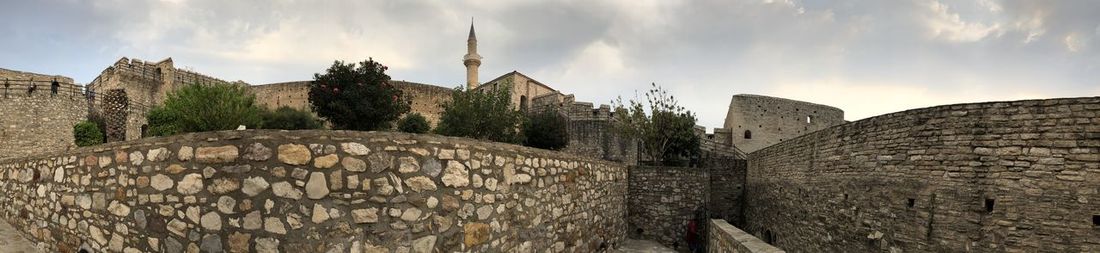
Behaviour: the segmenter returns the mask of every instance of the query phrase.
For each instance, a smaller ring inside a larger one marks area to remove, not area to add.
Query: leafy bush
[[[154,136],[162,136],[183,133],[236,129],[240,124],[250,128],[256,128],[262,125],[261,109],[254,104],[255,98],[242,86],[224,83],[219,84],[205,85],[193,84],[182,87],[169,93],[163,105],[152,110],[147,114],[148,128],[148,134]]]
[[[309,112],[284,106],[272,111],[265,110],[262,115],[263,121],[263,128],[268,129],[296,130],[311,129],[319,129],[323,128],[323,122]]]
[[[637,138],[642,142],[641,153],[651,161],[666,165],[681,165],[698,157],[700,153],[700,138],[694,134],[695,116],[689,111],[679,105],[673,96],[669,95],[667,91],[653,84],[650,91],[646,93],[646,101],[631,100],[628,105],[624,104],[621,98],[615,101],[616,111],[614,125],[618,132],[629,138]],[[646,113],[647,106],[650,113]]]
[[[168,136],[182,133],[181,129],[177,124],[178,116],[173,113],[176,113],[163,107],[155,107],[147,113],[147,126],[148,126],[146,134],[148,136]]]
[[[370,59],[358,64],[353,63],[347,64],[337,60],[324,74],[315,74],[314,80],[310,85],[309,100],[314,112],[331,123],[334,129],[360,130],[364,131],[389,129],[392,121],[397,120],[400,115],[410,111],[409,100],[403,96],[402,91],[389,84],[390,77],[383,72],[388,68]]]
[[[569,143],[568,130],[568,123],[566,118],[555,111],[549,110],[545,110],[534,114],[523,124],[523,135],[525,138],[524,145],[526,146],[554,150],[560,150],[566,147]]]
[[[90,121],[81,121],[75,125],[73,130],[75,143],[77,146],[82,147],[100,144],[104,143],[104,137],[103,132],[101,132],[97,124]]]
[[[398,130],[402,132],[413,133],[426,133],[430,130],[430,126],[426,118],[418,113],[410,113],[398,121]]]
[[[460,88],[455,88],[450,101],[445,102],[442,106],[444,110],[435,131],[442,135],[466,137],[500,142],[517,143],[520,139],[516,130],[523,116],[512,108],[510,92],[510,85],[504,85],[502,89],[483,91],[476,90],[472,91],[465,91]]]

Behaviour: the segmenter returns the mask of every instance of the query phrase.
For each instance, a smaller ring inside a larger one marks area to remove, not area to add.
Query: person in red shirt
[[[690,252],[695,253],[703,252],[703,243],[702,228],[704,225],[704,217],[702,209],[696,209],[693,214],[693,219],[688,222],[685,236],[685,240],[688,244],[689,250]]]

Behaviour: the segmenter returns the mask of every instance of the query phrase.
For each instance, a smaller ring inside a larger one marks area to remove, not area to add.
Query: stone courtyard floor
[[[37,250],[32,243],[23,237],[21,232],[20,232],[5,222],[0,221],[0,252],[11,253],[40,253],[41,251]]]
[[[656,242],[652,241],[645,240],[627,239],[618,249],[611,251],[614,253],[676,253],[676,251],[666,247]]]

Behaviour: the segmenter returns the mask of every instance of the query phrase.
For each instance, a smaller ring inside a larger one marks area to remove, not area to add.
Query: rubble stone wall
[[[633,238],[652,240],[669,247],[686,250],[688,245],[684,238],[687,224],[693,217],[694,211],[699,210],[706,204],[705,200],[708,190],[705,170],[698,168],[678,167],[640,166],[631,166],[629,176],[627,228]]]
[[[79,122],[86,119],[87,113],[87,102],[83,96],[52,96],[47,84],[44,89],[39,89],[28,96],[25,90],[5,96],[0,92],[0,159],[32,155],[47,152],[62,151],[75,148],[73,128]]]
[[[440,136],[382,132],[245,130],[199,133],[115,143],[0,161],[0,216],[48,252],[74,252],[83,246],[97,252],[216,252],[347,252],[596,252],[617,246],[625,236],[626,167],[620,164],[582,158],[567,154],[512,145]]]
[[[1090,97],[948,105],[910,110],[866,119],[818,131],[749,154],[746,194],[746,230],[783,249],[794,252],[957,252],[961,251],[1018,252],[1100,252],[1100,161],[1100,97]]]
[[[709,220],[708,231],[708,243],[707,252],[716,253],[780,253],[785,251],[768,244],[756,237],[737,228],[723,220],[717,219]]]

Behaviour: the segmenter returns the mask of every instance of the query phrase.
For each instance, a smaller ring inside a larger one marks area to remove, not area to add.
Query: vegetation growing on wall
[[[523,134],[525,146],[554,150],[560,150],[566,147],[569,142],[568,123],[566,118],[557,112],[552,110],[543,110],[543,111],[531,114],[528,119],[523,123]]]
[[[97,124],[91,121],[83,121],[76,124],[73,129],[75,144],[80,147],[95,145],[104,143],[104,137],[103,133],[97,125]]]
[[[241,125],[251,128],[256,128],[262,125],[261,109],[254,104],[254,96],[248,93],[245,87],[237,85],[222,83],[205,85],[193,84],[182,87],[168,94],[164,104],[153,109],[146,115],[149,127],[148,134],[152,136],[163,136],[181,133],[237,129]]]
[[[269,111],[265,110],[262,115],[263,127],[261,128],[270,129],[296,130],[311,129],[320,129],[324,127],[323,122],[309,112],[292,108],[287,106],[283,106],[273,111]]]
[[[341,61],[335,61],[331,67],[323,74],[315,74],[314,81],[310,84],[309,95],[309,101],[314,112],[331,123],[334,129],[358,130],[365,131],[389,129],[393,121],[397,120],[399,116],[410,110],[410,103],[400,90],[389,83],[390,77],[384,73],[387,67],[369,58],[367,61],[346,64]]]
[[[503,85],[501,89],[479,90],[470,91],[457,88],[453,91],[451,100],[444,103],[440,121],[435,130],[439,134],[450,136],[456,136],[495,141],[500,142],[517,143],[521,140],[517,130],[522,119],[522,114],[512,108],[510,92],[510,85]]]
[[[418,113],[409,113],[398,121],[398,125],[397,127],[399,131],[409,133],[426,133],[430,130],[430,126],[425,117]]]
[[[628,105],[619,98],[613,104],[616,109],[614,125],[615,129],[626,137],[639,139],[642,143],[641,153],[643,158],[658,164],[671,165],[683,165],[698,157],[700,150],[699,146],[701,141],[694,133],[696,118],[694,114],[678,104],[674,97],[661,87],[651,84],[651,89],[645,94],[646,100],[642,101],[637,98],[630,100]]]

